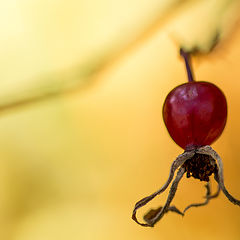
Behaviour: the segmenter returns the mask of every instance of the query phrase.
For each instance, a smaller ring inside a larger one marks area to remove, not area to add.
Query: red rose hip
[[[187,211],[193,207],[199,207],[207,205],[211,199],[216,198],[219,194],[221,190],[229,201],[236,205],[240,206],[240,201],[232,196],[225,187],[223,172],[223,164],[220,156],[209,145],[213,143],[221,134],[225,126],[227,117],[227,104],[225,96],[219,88],[212,83],[200,81],[194,82],[190,65],[190,55],[180,48],[180,53],[185,61],[188,77],[188,83],[183,84],[173,89],[167,96],[163,106],[163,119],[170,135],[177,144],[184,149],[184,152],[177,157],[173,162],[170,169],[169,176],[166,182],[161,188],[150,195],[143,198],[135,204],[132,215],[133,220],[142,226],[149,227],[153,227],[167,212],[174,212],[183,216]],[[177,190],[178,185],[185,173],[187,178],[191,177],[207,182],[205,186],[206,190],[205,201],[188,205],[182,212],[176,206],[171,204]],[[167,199],[164,205],[157,208],[151,209],[143,216],[144,222],[140,222],[137,217],[137,211],[163,192],[167,189],[171,182],[172,182]],[[218,189],[216,193],[212,194],[210,183],[210,176],[214,174],[214,179],[218,185]]]
[[[169,93],[164,103],[163,110],[163,119],[170,135],[179,146],[186,150],[190,150],[198,147],[212,144],[221,134],[225,126],[227,117],[227,104],[225,96],[220,89],[213,84],[208,82],[199,82],[191,81],[189,82],[178,86]]]

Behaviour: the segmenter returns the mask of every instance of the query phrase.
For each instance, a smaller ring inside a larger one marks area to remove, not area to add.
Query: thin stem
[[[181,47],[180,49],[180,54],[184,59],[186,67],[188,78],[188,82],[194,82],[194,78],[193,76],[191,62],[190,55],[187,51],[186,53]]]

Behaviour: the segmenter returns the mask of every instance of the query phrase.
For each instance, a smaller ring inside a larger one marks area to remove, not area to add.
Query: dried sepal
[[[210,199],[216,198],[219,194],[220,192],[220,188],[218,185],[218,189],[215,194],[211,195],[211,189],[210,184],[208,181],[206,185],[205,184],[206,190],[206,195],[204,196],[205,200],[204,202],[200,203],[194,203],[189,205],[184,209],[183,214],[187,213],[185,212],[188,211],[190,208],[195,207],[199,207],[204,206],[208,204]]]
[[[235,199],[227,190],[224,184],[223,169],[223,163],[220,157],[217,153],[217,152],[213,150],[210,146],[205,146],[198,149],[197,148],[197,153],[205,154],[209,155],[214,159],[217,161],[218,166],[218,170],[215,174],[215,179],[218,184],[220,188],[224,194],[232,203],[236,205],[240,205],[240,200]]]
[[[149,226],[149,224],[139,222],[136,216],[137,210],[145,205],[154,198],[158,195],[165,191],[171,182],[174,176],[175,171],[181,166],[185,163],[184,162],[194,156],[194,151],[186,151],[178,156],[174,161],[171,166],[169,176],[166,182],[160,189],[149,196],[146,197],[142,199],[136,203],[132,214],[132,219],[140,225],[143,226]]]
[[[143,220],[144,218],[145,222],[150,223],[152,220],[153,219],[159,214],[163,207],[161,205],[160,207],[156,209],[152,209],[144,215]],[[184,216],[184,214],[177,208],[173,205],[171,206],[169,206],[166,211],[165,213],[170,212],[168,211],[174,212],[180,215]]]
[[[217,190],[214,194],[213,194],[208,197],[209,200],[215,198],[217,198],[219,195],[221,190],[219,184]]]
[[[186,211],[193,207],[197,207],[204,206],[208,204],[210,199],[216,198],[222,190],[226,197],[233,203],[240,206],[240,201],[231,196],[226,189],[224,184],[223,173],[223,166],[222,161],[219,155],[209,146],[205,146],[199,148],[188,151],[186,151],[182,154],[178,156],[171,166],[169,175],[168,179],[164,185],[157,191],[153,193],[153,194],[142,199],[136,203],[132,215],[132,219],[140,225],[147,227],[153,227],[166,213],[170,211],[174,212],[183,216]],[[187,177],[193,177],[198,179],[201,181],[205,181],[208,183],[205,185],[207,192],[206,190],[205,201],[201,203],[195,203],[191,204],[185,208],[183,212],[182,212],[177,208],[173,205],[170,205],[174,197],[177,190],[178,185],[184,174],[187,173]],[[147,212],[144,216],[145,223],[139,222],[136,216],[137,210],[145,205],[154,198],[158,195],[165,191],[173,179],[175,172],[178,168],[178,172],[172,184],[166,201],[164,206],[156,209],[152,209]],[[209,182],[209,177],[214,173],[214,178],[218,184],[218,189],[215,194],[211,194],[211,190]]]
[[[147,219],[147,222],[148,226],[153,227],[164,215],[166,213],[169,211],[169,207],[174,197],[177,190],[178,185],[183,176],[185,172],[185,169],[182,167],[178,170],[177,175],[173,182],[168,195],[165,205],[161,208],[159,212],[157,212],[153,218],[149,219]]]
[[[188,210],[193,207],[197,207],[204,206],[208,204],[210,195],[211,195],[211,191],[209,182],[205,185],[206,189],[206,193],[205,198],[206,198],[204,202],[200,203],[194,203],[189,205],[184,209],[183,213],[185,214],[187,210]]]

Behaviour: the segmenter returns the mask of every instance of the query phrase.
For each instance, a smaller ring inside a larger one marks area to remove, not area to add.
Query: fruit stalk
[[[190,56],[190,55],[187,51],[186,53],[181,47],[180,52],[180,54],[184,59],[186,67],[188,78],[188,82],[194,82],[194,78],[193,76],[191,63]]]

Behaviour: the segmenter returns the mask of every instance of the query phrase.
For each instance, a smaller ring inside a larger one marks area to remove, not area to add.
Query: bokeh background
[[[240,5],[238,0],[120,0],[67,0],[9,0],[0,2],[0,223],[0,239],[9,240],[109,240],[136,239],[140,240],[153,239],[207,239],[219,239],[240,240],[240,209],[229,202],[222,194],[205,207],[190,210],[184,218],[168,213],[154,229],[141,227],[131,220],[131,212],[136,201],[158,189],[166,180],[171,163],[182,151],[170,138],[164,125],[161,114],[163,101],[170,90],[176,86],[186,81],[185,67],[178,53],[179,45],[189,50],[197,46],[200,52],[192,59],[197,80],[211,81],[223,89],[228,101],[229,115],[226,129],[220,138],[213,146],[224,161],[226,186],[233,195],[240,198],[239,176],[240,164],[240,126],[239,101],[240,83],[240,38],[239,19]],[[205,193],[203,183],[190,179],[184,179],[180,184],[174,203],[182,209],[189,203],[201,200]],[[157,206],[165,201],[166,193],[153,201],[152,206]],[[213,51],[209,52],[217,33],[219,38],[219,43]]]

